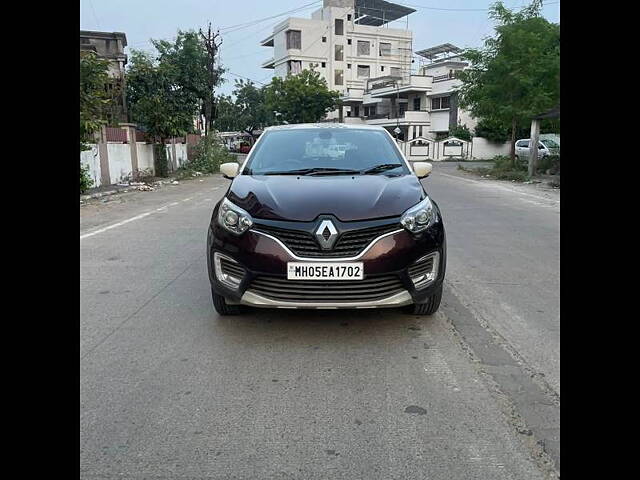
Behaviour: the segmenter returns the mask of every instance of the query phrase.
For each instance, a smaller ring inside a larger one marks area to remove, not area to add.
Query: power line
[[[224,72],[238,77],[241,78],[252,81],[252,82],[261,84],[262,85],[268,85],[262,82],[258,81],[257,81],[248,77],[244,76],[232,72],[226,71],[228,72]]]
[[[97,25],[98,25],[98,27],[101,31],[101,26],[96,14],[93,4],[91,0],[89,0],[90,5],[92,10],[93,15]]]
[[[231,26],[219,28],[218,30],[222,33],[227,34],[233,33],[253,26],[268,20],[311,8],[320,2],[318,0],[304,5],[303,6],[274,15]],[[138,45],[149,44],[153,41],[150,39],[148,40],[131,44],[132,47]],[[176,37],[170,37],[153,40],[168,40],[175,41]],[[241,42],[240,41],[232,43],[234,45]],[[266,28],[272,28],[270,26]]]
[[[316,4],[321,3],[317,0],[315,1],[293,9],[274,15],[260,19],[254,20],[240,24],[235,25],[227,27],[223,27],[218,30],[224,33],[230,33],[230,31],[234,31],[252,26],[262,22],[298,11],[307,8]]]
[[[427,10],[442,11],[462,12],[469,11],[469,12],[474,11],[489,11],[489,8],[448,8],[434,7],[422,5],[411,4],[402,2],[397,2],[405,6],[419,8]],[[559,1],[552,2],[545,2],[542,6],[554,4],[559,4]]]

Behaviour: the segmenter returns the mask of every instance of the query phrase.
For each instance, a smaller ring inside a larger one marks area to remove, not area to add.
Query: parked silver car
[[[560,155],[560,145],[552,139],[541,139],[538,144],[538,158],[543,158],[549,155]],[[529,149],[530,139],[521,139],[516,141],[515,147],[516,159],[528,159],[529,155]]]

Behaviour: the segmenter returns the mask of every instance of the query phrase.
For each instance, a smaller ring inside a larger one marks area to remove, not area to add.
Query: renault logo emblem
[[[318,242],[322,249],[327,250],[332,248],[337,238],[338,234],[337,230],[331,220],[323,220],[319,225],[315,233],[316,238]]]

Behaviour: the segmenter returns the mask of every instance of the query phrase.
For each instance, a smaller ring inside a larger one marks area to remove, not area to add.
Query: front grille
[[[382,275],[359,280],[329,281],[307,280],[288,280],[284,277],[258,276],[254,278],[248,289],[250,291],[270,299],[293,302],[325,302],[329,303],[342,302],[362,302],[380,300],[398,293],[405,289],[399,278],[394,275]]]
[[[322,250],[312,234],[304,231],[281,228],[255,224],[254,229],[274,236],[282,242],[294,253],[299,256],[306,257],[349,257],[356,256],[362,252],[374,239],[386,233],[399,229],[400,225],[395,223],[349,231],[342,234],[340,236],[331,250]]]

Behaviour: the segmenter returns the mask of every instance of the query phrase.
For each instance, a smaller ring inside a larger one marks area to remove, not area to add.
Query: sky
[[[233,90],[235,78],[248,78],[257,82],[268,83],[274,70],[260,68],[260,64],[272,56],[273,48],[260,46],[258,42],[270,34],[273,26],[290,16],[310,18],[312,12],[322,6],[322,0],[244,0],[238,3],[228,0],[80,0],[80,30],[117,31],[126,33],[128,45],[125,52],[130,54],[132,49],[153,50],[148,39],[174,39],[178,30],[205,29],[210,21],[214,30],[219,28],[222,38],[221,57],[223,66],[228,70],[225,83],[218,88],[218,92],[228,94]],[[482,39],[493,32],[493,22],[488,18],[487,9],[494,0],[401,0],[394,2],[412,7],[417,11],[409,15],[409,29],[413,31],[413,50],[416,51],[443,43],[451,43],[461,48],[482,46]],[[554,23],[560,23],[560,0],[545,0],[542,11],[545,18]],[[529,3],[525,0],[504,0],[506,7],[517,9]],[[267,20],[248,26],[242,24],[272,16],[303,7],[298,11]],[[406,27],[406,19],[390,23],[391,27],[402,28]]]

